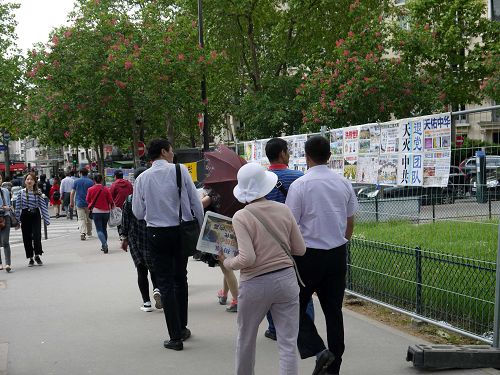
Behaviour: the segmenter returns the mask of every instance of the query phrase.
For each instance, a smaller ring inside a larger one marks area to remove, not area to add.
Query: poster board
[[[205,215],[203,223],[198,240],[196,248],[200,251],[217,255],[221,250],[226,257],[235,257],[238,253],[238,247],[235,233],[232,224],[232,218],[209,211],[207,211]]]

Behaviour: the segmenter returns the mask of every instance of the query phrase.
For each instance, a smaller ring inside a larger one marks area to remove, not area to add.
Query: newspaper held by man
[[[231,218],[208,210],[205,215],[203,224],[197,244],[197,250],[208,253],[217,254],[221,251],[223,252],[225,257],[235,257],[238,253],[238,246]]]

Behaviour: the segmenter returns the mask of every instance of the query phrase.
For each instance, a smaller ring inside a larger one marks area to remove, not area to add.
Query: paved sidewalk
[[[220,270],[209,268],[203,263],[189,260],[190,304],[189,327],[194,335],[185,344],[184,352],[176,352],[164,349],[162,343],[166,336],[166,327],[162,311],[146,313],[138,310],[142,302],[136,283],[136,274],[130,255],[119,250],[116,229],[110,228],[110,254],[101,254],[99,241],[94,237],[87,241],[80,241],[77,233],[43,242],[45,266],[28,268],[21,245],[13,245],[13,273],[0,272],[0,375],[17,375],[144,374],[225,375],[233,374],[234,354],[236,331],[236,314],[228,313],[217,303],[216,294],[222,279]],[[418,371],[405,361],[407,346],[423,341],[352,312],[345,310],[346,348],[342,375],[386,374],[390,375],[435,373]],[[276,344],[262,336],[267,325],[263,322],[258,337],[257,362],[255,373],[263,375],[278,374],[278,353]],[[500,374],[491,370],[442,371],[436,372],[443,375],[468,374]],[[300,361],[300,374],[311,374],[315,360]],[[318,326],[321,332],[325,331],[319,303],[315,300]]]

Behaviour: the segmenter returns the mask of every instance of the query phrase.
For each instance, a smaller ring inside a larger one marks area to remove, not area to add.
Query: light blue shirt
[[[327,250],[341,246],[348,241],[345,237],[348,217],[352,217],[358,209],[358,202],[351,184],[346,178],[340,176],[325,165],[318,165],[309,169],[306,174],[293,182],[290,186],[286,200],[286,204],[292,212],[300,228],[306,247],[310,248]]]
[[[137,219],[146,221],[148,227],[171,227],[179,225],[179,201],[176,177],[175,165],[160,159],[153,162],[152,167],[145,171],[135,180],[133,197],[132,202],[132,209],[134,214]],[[203,222],[203,209],[199,195],[186,167],[180,163],[180,168],[182,179],[182,189],[181,193],[182,209],[182,217],[184,221],[190,221],[194,219],[192,212],[193,212],[201,227]]]
[[[5,188],[0,188],[2,193],[0,195],[0,210],[3,205],[10,207],[11,207],[11,200],[9,191]],[[7,216],[10,215],[10,211],[6,210],[5,211],[3,216]],[[5,202],[4,200],[5,198]]]

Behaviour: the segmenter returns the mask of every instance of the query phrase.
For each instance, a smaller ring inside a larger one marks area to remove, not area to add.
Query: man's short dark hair
[[[317,164],[325,164],[329,160],[331,153],[330,149],[330,145],[328,141],[325,137],[321,136],[313,136],[306,141],[305,146],[305,151],[306,155],[310,157],[311,160]]]
[[[159,158],[161,155],[161,150],[164,149],[168,152],[172,147],[170,142],[166,139],[162,138],[151,140],[148,146],[148,155],[151,160],[155,160]]]
[[[88,174],[88,170],[86,168],[82,168],[80,171],[80,174],[83,176],[87,176]]]
[[[281,152],[286,152],[288,149],[288,145],[286,141],[280,138],[271,138],[266,144],[265,149],[266,155],[269,161],[272,162],[277,161]]]
[[[103,176],[100,174],[98,173],[94,175],[94,181],[97,183],[101,183],[103,180]]]
[[[123,171],[121,170],[117,170],[114,172],[114,176],[119,179],[122,179],[123,177]]]
[[[74,176],[75,174],[75,173],[73,170],[69,172],[69,176]]]

